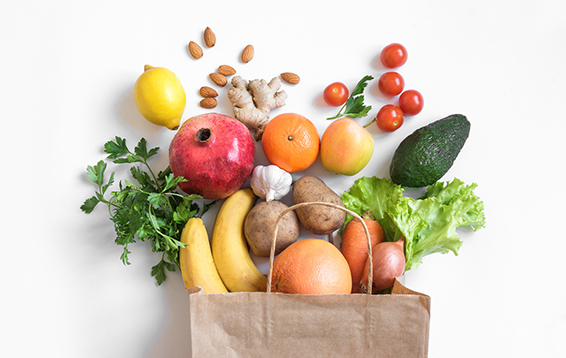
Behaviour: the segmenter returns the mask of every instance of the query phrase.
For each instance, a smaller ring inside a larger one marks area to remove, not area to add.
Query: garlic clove
[[[259,165],[254,169],[250,183],[251,188],[258,197],[267,201],[278,200],[284,197],[290,191],[292,183],[292,178],[291,174],[274,165],[265,166]]]

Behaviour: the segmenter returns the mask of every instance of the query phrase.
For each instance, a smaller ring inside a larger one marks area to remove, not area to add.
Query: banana
[[[204,224],[202,218],[190,218],[184,227],[181,234],[181,242],[187,245],[179,250],[179,258],[182,276],[186,288],[197,286],[201,286],[205,293],[224,293],[228,292],[218,273],[212,254],[207,232]]]
[[[222,205],[217,215],[212,234],[212,252],[219,274],[229,291],[234,292],[248,292],[265,291],[267,283],[266,276],[259,271],[251,258],[243,229],[246,216],[253,207],[255,203],[256,197],[251,189],[241,189],[227,198]]]

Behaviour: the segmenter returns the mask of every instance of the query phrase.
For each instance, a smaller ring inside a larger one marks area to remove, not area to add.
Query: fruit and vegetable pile
[[[201,286],[205,293],[266,291],[268,280],[252,260],[250,252],[259,257],[273,257],[270,291],[296,294],[361,293],[385,293],[404,272],[417,267],[427,254],[452,252],[457,255],[462,244],[457,228],[476,230],[485,226],[483,203],[474,193],[477,184],[467,185],[458,179],[447,182],[439,181],[449,170],[469,136],[470,123],[464,115],[454,114],[425,125],[400,141],[390,166],[390,178],[358,177],[347,191],[337,193],[320,178],[304,172],[318,159],[329,173],[351,177],[356,175],[369,163],[374,151],[374,138],[366,127],[375,122],[382,132],[393,132],[402,126],[405,116],[415,116],[423,110],[423,97],[417,90],[405,90],[403,76],[394,70],[407,62],[408,53],[404,45],[392,44],[382,49],[380,60],[388,70],[377,79],[380,91],[391,98],[398,96],[398,105],[385,104],[367,124],[361,125],[354,119],[367,117],[373,109],[364,103],[364,90],[374,77],[366,74],[351,90],[342,82],[335,82],[320,91],[328,105],[340,108],[336,116],[319,119],[332,121],[320,137],[314,122],[299,113],[286,112],[271,118],[270,110],[284,107],[287,95],[281,86],[300,84],[299,76],[288,71],[268,81],[263,79],[245,80],[230,65],[222,65],[209,76],[211,85],[200,87],[201,107],[207,110],[215,109],[220,90],[228,85],[226,94],[233,106],[233,113],[209,112],[193,115],[181,123],[187,96],[180,80],[170,69],[147,66],[134,85],[134,96],[139,111],[148,121],[176,132],[169,146],[169,166],[155,171],[150,162],[160,148],[150,148],[143,137],[132,150],[119,135],[103,145],[107,158],[87,168],[87,176],[96,186],[95,195],[86,200],[80,209],[90,214],[99,203],[106,205],[116,233],[116,244],[123,246],[122,261],[129,266],[130,245],[138,241],[148,242],[153,252],[160,254],[160,261],[150,270],[159,285],[165,280],[167,271],[181,270],[185,287]],[[115,182],[115,174],[105,172],[109,163],[130,165],[131,180],[120,181],[117,190],[109,191]],[[219,206],[210,239],[202,217],[213,206]],[[187,49],[194,61],[203,59],[203,47],[191,40]],[[259,142],[270,165],[255,165],[255,143]],[[203,36],[205,49],[216,45],[216,34],[208,27]],[[254,46],[248,45],[242,50],[241,62],[247,65],[254,57]],[[425,194],[416,199],[404,195],[405,188],[425,188]],[[300,228],[329,239],[299,237]],[[334,233],[342,237],[339,247],[332,242]],[[281,201],[292,195],[293,208]]]

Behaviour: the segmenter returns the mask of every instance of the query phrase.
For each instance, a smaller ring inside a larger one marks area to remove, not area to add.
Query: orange
[[[316,239],[310,238],[297,241],[286,248],[274,259],[272,276],[271,291],[296,294],[351,294],[352,284],[350,269],[346,260],[339,250],[332,244],[322,239]]]
[[[317,129],[311,121],[305,117],[301,115],[293,113],[285,113],[275,117],[269,121],[264,130],[262,138],[262,144],[263,150],[269,162],[290,173],[301,171],[312,165],[318,156],[320,145],[320,138]]]

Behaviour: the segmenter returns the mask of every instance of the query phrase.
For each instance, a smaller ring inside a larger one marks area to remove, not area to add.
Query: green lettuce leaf
[[[403,197],[404,189],[400,186],[395,184],[390,180],[382,179],[375,177],[363,177],[356,180],[353,186],[347,191],[343,193],[341,198],[346,208],[355,212],[360,216],[364,216],[368,211],[374,219],[380,222],[388,237],[389,241],[394,241],[395,235],[398,231],[397,227],[391,219],[388,214],[397,204]],[[348,214],[344,225],[353,218]]]
[[[342,194],[342,199],[346,207],[360,215],[364,215],[368,210],[384,228],[386,241],[397,241],[401,236],[405,236],[405,247],[406,271],[418,267],[423,257],[433,253],[446,253],[450,251],[457,255],[462,243],[456,230],[458,228],[477,230],[485,225],[485,218],[483,202],[472,192],[478,184],[466,185],[458,179],[446,183],[438,182],[430,186],[422,197],[415,199],[403,195],[404,190],[401,186],[394,184],[391,180],[374,177],[363,177],[355,181],[350,189]],[[347,221],[352,219],[348,216]]]

